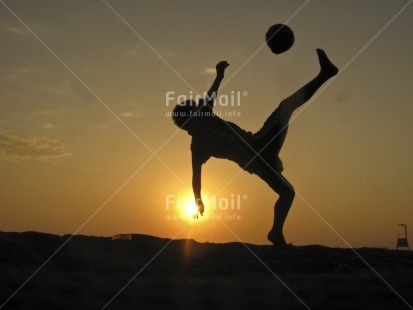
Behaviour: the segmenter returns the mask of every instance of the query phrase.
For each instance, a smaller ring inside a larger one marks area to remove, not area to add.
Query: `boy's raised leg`
[[[269,149],[271,156],[278,156],[287,133],[288,123],[291,116],[295,109],[306,103],[323,84],[329,79],[338,73],[338,69],[328,58],[323,49],[317,49],[317,53],[320,66],[320,72],[316,77],[289,97],[282,101],[279,107],[270,117],[265,123],[259,135],[266,137],[262,140],[270,141],[266,145]],[[274,220],[272,228],[268,234],[268,240],[275,245],[287,245],[283,233],[283,226],[293,201],[295,194],[294,188],[275,168],[271,169],[268,164],[272,162],[270,159],[264,158],[267,164],[261,162],[258,169],[254,173],[260,176],[275,192],[279,194],[279,198],[275,204],[274,209]],[[262,153],[267,158],[268,153]],[[260,154],[264,149],[259,149]]]

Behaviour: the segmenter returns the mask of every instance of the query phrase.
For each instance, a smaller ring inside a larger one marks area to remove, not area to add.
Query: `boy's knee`
[[[286,117],[287,116],[291,114],[292,114],[293,110],[294,110],[294,106],[292,102],[289,98],[285,98],[287,99],[282,100],[279,105],[279,108],[278,108],[281,113],[281,115]]]
[[[295,191],[292,185],[289,184],[286,180],[280,179],[274,179],[278,181],[270,183],[269,182],[270,187],[284,200],[293,201],[293,200],[295,196]]]
[[[289,107],[290,103],[289,105],[289,102],[287,97],[286,99],[282,100],[279,105],[279,109],[284,111],[285,110]]]
[[[295,196],[295,191],[293,187],[286,187],[286,188],[279,192],[280,198],[282,198],[288,200],[293,200]]]

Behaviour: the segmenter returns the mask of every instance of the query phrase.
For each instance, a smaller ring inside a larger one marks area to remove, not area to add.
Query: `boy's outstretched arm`
[[[206,104],[213,108],[215,100],[217,96],[217,92],[222,80],[223,80],[224,76],[225,69],[229,66],[228,62],[224,61],[220,61],[216,66],[216,70],[217,74],[215,79],[211,87],[207,93],[206,98],[204,99]]]
[[[204,211],[204,207],[201,196],[201,180],[202,162],[198,160],[194,155],[192,152],[192,165],[193,173],[192,184],[196,205],[198,209],[198,210],[197,214],[193,216],[196,218],[198,217],[198,212],[199,212],[202,216]]]

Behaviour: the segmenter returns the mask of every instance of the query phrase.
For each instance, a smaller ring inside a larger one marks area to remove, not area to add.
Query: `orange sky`
[[[295,187],[297,194],[285,227],[286,240],[297,245],[316,244],[345,247],[349,246],[394,247],[399,223],[412,224],[413,147],[412,96],[413,5],[404,8],[408,1],[361,2],[357,1],[175,1],[108,1],[112,8],[100,1],[42,2],[6,1],[0,7],[1,58],[0,63],[0,231],[21,231],[34,230],[59,234],[74,233],[107,236],[123,232],[141,233],[164,237],[191,238],[204,242],[240,241],[267,244],[266,235],[271,225],[273,204],[278,197],[262,180],[245,172],[240,173],[237,165],[225,160],[212,159],[203,167],[203,194],[210,200],[222,204],[215,207],[210,201],[204,218],[196,220],[170,218],[185,213],[174,204],[167,204],[168,196],[176,200],[191,197],[190,136],[178,130],[167,115],[174,107],[166,103],[166,93],[187,95],[206,91],[214,77],[211,70],[219,60],[225,59],[230,63],[220,95],[242,94],[239,106],[218,107],[224,118],[250,131],[256,131],[280,101],[312,78],[318,70],[315,48],[324,48],[341,71],[340,75],[294,116],[281,156],[284,163],[284,174]],[[261,48],[267,28],[272,24],[287,21],[295,33],[296,41],[291,50],[277,57],[267,47]]]

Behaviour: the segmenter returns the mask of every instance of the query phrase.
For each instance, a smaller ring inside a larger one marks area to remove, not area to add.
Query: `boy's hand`
[[[201,199],[196,199],[197,211],[195,215],[194,216],[195,219],[198,219],[198,213],[202,216],[203,216],[204,210],[204,205]]]
[[[229,66],[229,63],[226,61],[220,61],[216,66],[217,75],[222,76],[224,76],[225,69]]]

